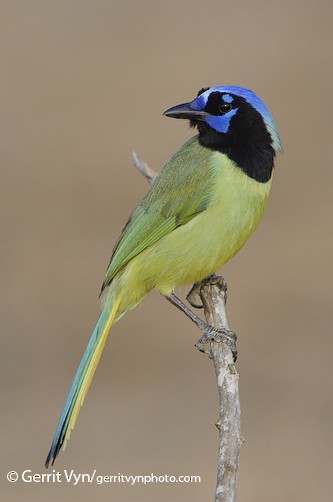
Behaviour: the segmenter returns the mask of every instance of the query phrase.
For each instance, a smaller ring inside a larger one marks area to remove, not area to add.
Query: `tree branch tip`
[[[157,175],[157,173],[152,169],[148,166],[148,164],[141,160],[135,151],[132,152],[132,157],[134,165],[139,171],[148,181],[151,185],[153,183]]]

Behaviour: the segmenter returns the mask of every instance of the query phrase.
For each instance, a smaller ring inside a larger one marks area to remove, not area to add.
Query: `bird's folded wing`
[[[114,249],[106,274],[102,287],[102,291],[110,284],[114,276],[126,266],[133,258],[178,227],[187,223],[198,214],[205,210],[210,198],[210,183],[207,183],[207,177],[204,184],[195,190],[187,187],[186,195],[179,195],[179,192],[173,186],[158,197],[158,192],[151,197],[149,192],[146,197],[134,211],[130,217]]]

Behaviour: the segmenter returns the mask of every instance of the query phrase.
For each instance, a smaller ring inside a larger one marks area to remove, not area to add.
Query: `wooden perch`
[[[219,433],[219,439],[217,473],[217,481],[215,495],[215,502],[236,502],[237,480],[240,448],[243,441],[240,431],[240,420],[239,377],[235,367],[233,354],[230,345],[222,342],[210,341],[209,357],[213,360],[217,384],[219,400],[219,417],[216,423]],[[192,298],[195,294],[200,297],[204,311],[206,322],[214,328],[221,329],[231,333],[228,325],[225,307],[227,286],[223,279],[216,276],[216,280],[204,281],[195,285],[188,296],[189,301],[191,296],[191,304],[195,305]],[[133,151],[133,159],[135,167],[142,173],[151,185],[158,174],[145,163]]]

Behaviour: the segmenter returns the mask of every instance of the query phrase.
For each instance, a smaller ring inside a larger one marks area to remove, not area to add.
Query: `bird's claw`
[[[212,274],[205,278],[201,281],[193,284],[193,285],[186,297],[186,299],[192,307],[200,309],[203,308],[202,302],[198,303],[196,299],[198,296],[200,299],[200,291],[202,286],[207,285],[216,285],[219,287],[220,291],[225,293],[225,302],[227,298],[227,284],[222,276],[217,276],[214,272]]]
[[[203,307],[202,301],[201,303],[197,303],[195,299],[197,297],[201,298],[200,297],[201,282],[196,282],[198,283],[194,283],[191,289],[188,294],[187,293],[186,299],[190,304],[191,306],[195,308],[202,309]]]
[[[236,343],[237,337],[236,333],[230,330],[222,328],[218,329],[208,325],[203,334],[195,343],[195,347],[200,351],[205,353],[210,354],[210,350],[208,348],[208,343],[212,341],[224,343],[230,347],[232,352],[234,363],[237,359],[237,352]]]

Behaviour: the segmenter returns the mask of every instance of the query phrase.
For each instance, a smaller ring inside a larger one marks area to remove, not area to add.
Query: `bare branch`
[[[226,343],[210,341],[210,356],[214,363],[219,399],[219,417],[216,425],[219,431],[218,463],[217,468],[217,480],[215,496],[215,502],[235,502],[236,498],[240,448],[243,441],[240,432],[240,405],[238,381],[239,377],[235,367],[232,350]],[[215,276],[214,280],[206,280],[194,285],[187,298],[193,307],[202,307],[194,301],[195,295],[200,296],[206,320],[208,324],[219,330],[222,329],[233,334],[229,329],[225,307],[227,286],[223,279]],[[144,162],[133,151],[133,159],[135,167],[143,174],[151,185],[158,174]],[[186,308],[188,317],[197,316],[193,313],[189,316],[190,309]],[[177,303],[171,302],[178,307]]]
[[[232,352],[228,344],[212,341],[210,356],[214,363],[219,399],[219,417],[216,424],[219,431],[219,440],[217,474],[217,480],[215,498],[215,502],[235,502],[236,498],[240,448],[243,441],[240,430],[240,405],[238,381],[239,377],[234,364]],[[200,296],[203,304],[206,321],[215,328],[229,330],[225,309],[226,295],[226,284],[223,289],[219,284],[202,284],[200,291]]]
[[[134,165],[139,171],[145,177],[149,183],[149,184],[153,184],[154,181],[157,176],[158,173],[157,173],[152,169],[144,162],[139,158],[137,154],[133,150],[132,155]]]

